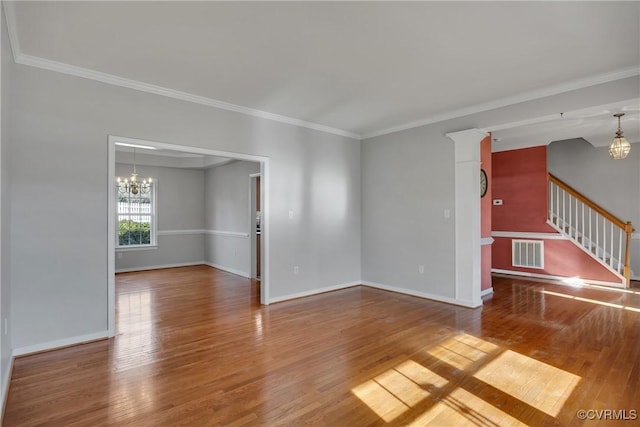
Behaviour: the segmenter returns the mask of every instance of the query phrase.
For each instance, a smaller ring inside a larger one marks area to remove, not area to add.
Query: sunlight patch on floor
[[[586,298],[555,292],[550,291],[546,290],[540,290],[541,293],[579,301],[592,303],[595,304],[615,308],[628,310],[629,311],[640,312],[640,308],[633,307],[620,304],[613,303],[602,301]]]
[[[448,391],[447,387],[453,388],[460,378],[446,379],[413,360],[408,360],[352,389],[353,394],[357,397],[386,422],[390,422],[402,415],[415,415],[410,425],[419,426],[423,425],[490,426],[524,425],[515,418],[461,387]],[[426,352],[441,362],[465,371],[470,376],[535,409],[552,417],[556,417],[581,378],[563,370],[467,334],[458,334]],[[434,399],[432,408],[426,398],[430,397]],[[423,408],[416,408],[421,403]]]
[[[428,354],[443,361],[456,368],[464,370],[474,363],[482,359],[492,352],[499,348],[498,346],[467,334],[460,334],[455,336],[434,348],[428,351]]]
[[[352,389],[352,392],[381,418],[386,422],[390,422],[407,411],[409,407],[387,390],[380,384],[374,380],[370,380]]]
[[[352,392],[386,422],[390,422],[425,399],[430,395],[429,390],[435,387],[439,388],[447,384],[447,380],[414,361],[409,360],[354,388]]]
[[[508,394],[553,417],[557,415],[581,378],[578,376],[513,351],[507,350],[475,373],[474,377]]]
[[[430,425],[437,426],[455,426],[459,427],[466,426],[526,426],[526,424],[522,423],[494,406],[461,388],[456,388],[433,407],[413,420],[408,426],[418,427]]]

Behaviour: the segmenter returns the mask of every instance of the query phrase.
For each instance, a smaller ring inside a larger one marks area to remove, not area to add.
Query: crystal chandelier
[[[136,163],[135,158],[136,152],[134,147],[133,149],[133,172],[130,178],[126,178],[123,180],[119,177],[117,177],[117,182],[118,190],[120,194],[129,194],[133,195],[146,194],[151,191],[152,178],[145,179],[141,182],[137,180],[138,175],[136,171]]]

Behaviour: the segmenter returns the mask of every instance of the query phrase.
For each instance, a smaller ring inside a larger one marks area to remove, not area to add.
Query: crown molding
[[[435,115],[425,119],[361,135],[362,140],[436,123],[465,116],[542,98],[613,81],[640,75],[640,66],[633,66],[627,68],[586,78],[575,80],[558,85],[551,86],[544,89],[526,92],[516,95],[502,98],[468,107],[447,112]]]
[[[121,77],[89,69],[25,54],[14,52],[14,58],[16,63],[97,81],[104,83],[176,99],[202,105],[278,122],[320,131],[354,139],[360,140],[360,135],[339,129],[326,126],[260,110],[229,103],[160,86]]]
[[[361,140],[360,135],[352,132],[273,113],[188,93],[156,85],[146,83],[64,63],[22,53],[20,47],[16,22],[15,2],[2,2],[2,5],[4,9],[10,43],[13,54],[14,61],[18,64],[30,66],[97,81],[104,83],[176,99],[265,119],[324,132],[354,139]]]
[[[15,62],[20,49],[16,25],[16,21],[15,2],[2,1],[2,7],[4,10],[5,20],[9,37],[9,41],[13,56]]]
[[[97,71],[22,53],[20,48],[16,23],[15,1],[2,1],[9,35],[9,39],[15,63],[26,65],[136,90],[242,114],[324,132],[357,140],[364,140],[448,120],[554,95],[626,78],[640,75],[640,66],[635,66],[568,82],[543,89],[532,91],[434,115],[424,119],[364,134],[360,134],[319,124],[205,97],[121,77]]]

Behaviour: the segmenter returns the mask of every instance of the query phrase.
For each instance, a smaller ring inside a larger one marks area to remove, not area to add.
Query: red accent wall
[[[486,238],[491,236],[492,226],[492,163],[491,142],[492,144],[491,134],[481,141],[481,168],[485,170],[488,178],[488,189],[485,197],[481,198],[481,237]],[[491,266],[492,268],[492,245],[483,245],[481,248],[481,290],[492,288]]]
[[[492,213],[492,229],[496,231],[555,232],[546,222],[547,210],[547,146],[542,146],[516,150],[493,153],[493,199],[503,199],[503,206],[493,206]]]
[[[547,146],[493,153],[492,157],[493,199],[502,199],[503,205],[493,205],[491,219],[492,231],[558,233],[546,223],[547,211]],[[521,268],[512,266],[511,250],[512,238],[496,237],[492,249],[492,268],[497,269],[565,277],[570,277],[620,283],[620,279],[568,240],[540,239],[544,241],[544,269]]]

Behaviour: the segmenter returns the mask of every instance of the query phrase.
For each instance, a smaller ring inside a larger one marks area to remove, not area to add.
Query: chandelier
[[[133,195],[146,194],[151,191],[152,178],[145,179],[141,182],[137,180],[138,175],[136,171],[136,162],[135,158],[136,152],[134,147],[133,149],[133,172],[130,177],[123,180],[119,177],[117,177],[117,184],[118,190],[120,194],[129,194]]]
[[[624,136],[621,127],[620,122],[620,118],[626,113],[617,113],[612,116],[617,117],[618,121],[618,127],[614,138],[609,148],[609,153],[613,159],[617,160],[626,158],[631,148],[630,144]]]

